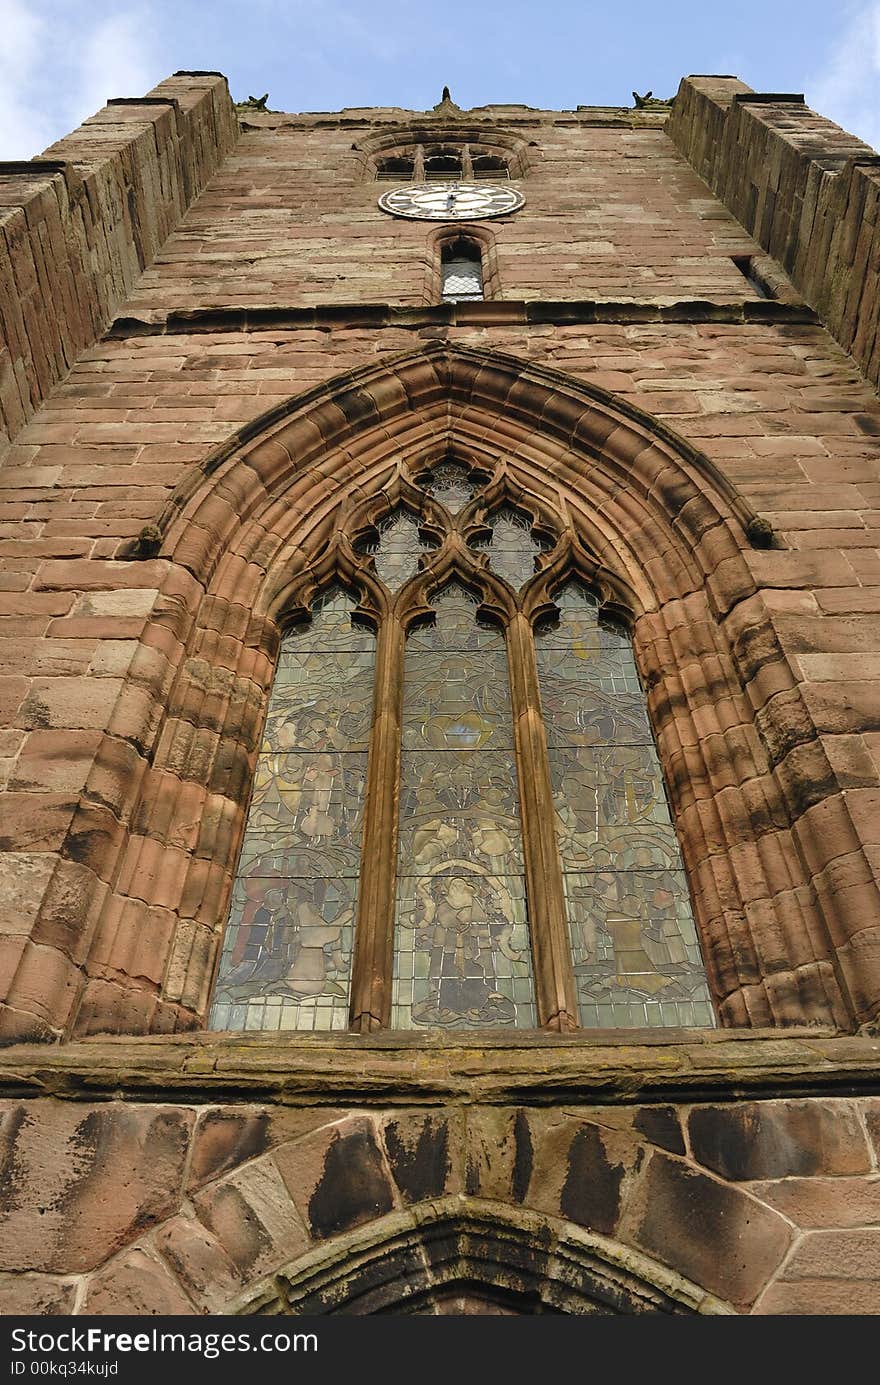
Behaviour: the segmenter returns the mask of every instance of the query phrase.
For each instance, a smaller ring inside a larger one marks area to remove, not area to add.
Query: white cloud
[[[38,68],[45,39],[45,21],[21,0],[0,0],[0,32],[4,36],[0,52],[0,84],[4,97],[0,105],[0,158],[27,158],[51,136],[52,125],[42,110],[34,88],[34,75]]]
[[[827,56],[822,69],[812,82],[805,86],[806,99],[813,108],[875,148],[880,148],[880,0],[872,0],[849,9],[843,29]]]
[[[0,159],[26,159],[34,156],[99,110],[109,97],[145,94],[163,74],[155,56],[153,15],[149,4],[140,3],[106,13],[107,5],[92,3],[87,9],[57,0],[0,0],[0,86],[4,95],[0,111]]]
[[[143,8],[113,15],[85,34],[78,65],[78,86],[70,103],[78,108],[74,124],[95,113],[112,97],[144,95],[155,84],[150,57],[150,36],[147,12]]]

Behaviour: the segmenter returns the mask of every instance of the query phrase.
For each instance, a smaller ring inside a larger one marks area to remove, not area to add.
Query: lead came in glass
[[[621,627],[601,617],[597,598],[574,581],[553,598],[560,611],[559,624],[535,635],[543,718],[547,734],[557,829],[581,1022],[586,1027],[713,1026],[715,1022],[697,939],[680,853],[666,802],[661,773],[628,634]]]
[[[476,599],[454,583],[435,599],[436,625],[413,630],[408,640],[405,661],[397,913],[391,1025],[398,1030],[428,1025],[449,1028],[500,1026],[532,1027],[536,1024],[525,897],[507,657],[502,633],[478,624]]]
[[[428,491],[435,498],[453,515],[457,514],[474,495],[474,486],[470,480],[466,468],[454,462],[446,462],[435,468],[431,475]]]
[[[527,518],[509,506],[505,506],[489,518],[488,523],[491,529],[491,538],[474,543],[475,550],[488,551],[490,568],[517,590],[533,575],[536,569],[536,558],[546,547],[532,535],[532,524]]]
[[[209,1026],[214,1029],[257,1030],[327,1030],[347,1028],[354,916],[356,908],[367,753],[372,716],[375,642],[372,632],[352,626],[353,600],[337,588],[315,603],[311,624],[284,636],[266,721]]]
[[[403,511],[395,511],[378,525],[378,541],[368,549],[374,556],[374,566],[377,574],[390,591],[395,592],[418,571],[420,555],[428,551],[420,536],[418,522]]]

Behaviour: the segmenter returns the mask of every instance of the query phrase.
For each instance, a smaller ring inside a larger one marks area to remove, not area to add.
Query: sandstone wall
[[[373,1272],[390,1235],[424,1291],[432,1284],[424,1227],[517,1238],[551,1303],[565,1274],[534,1260],[534,1245],[549,1233],[560,1257],[598,1255],[630,1307],[636,1281],[684,1311],[871,1312],[878,1306],[876,1023],[880,992],[865,985],[846,1021],[860,1036],[758,1038],[709,1064],[674,1034],[656,1051],[670,1084],[644,1087],[650,1054],[608,1051],[592,1072],[566,1072],[572,1049],[545,1045],[491,1094],[473,1088],[504,1056],[469,1055],[456,1084],[428,1089],[447,1058],[417,1035],[381,1091],[382,1054],[347,1037],[333,1053],[307,1042],[257,1047],[226,1085],[205,1079],[237,1063],[237,1041],[171,1039],[150,1081],[138,1079],[160,1040],[66,1042],[80,1021],[82,968],[114,998],[88,1012],[94,1030],[153,1031],[183,1023],[191,953],[167,951],[179,913],[216,940],[223,925],[224,875],[200,840],[206,785],[223,780],[215,827],[228,864],[248,785],[217,749],[252,737],[262,703],[250,611],[236,606],[236,571],[209,600],[189,558],[203,535],[182,536],[176,562],[150,527],[252,434],[261,415],[338,378],[340,427],[394,393],[392,374],[369,395],[345,392],[351,372],[436,343],[506,353],[641,410],[664,442],[717,467],[737,515],[768,520],[775,545],[758,550],[736,529],[750,596],[723,577],[728,548],[709,562],[716,612],[742,677],[735,709],[697,661],[705,635],[682,600],[670,638],[702,740],[672,744],[666,767],[673,791],[691,786],[679,829],[704,843],[712,870],[764,868],[773,885],[752,906],[774,978],[805,904],[833,896],[853,973],[880,974],[877,825],[880,800],[880,403],[858,365],[798,297],[800,290],[855,352],[855,342],[789,256],[774,276],[779,301],[762,301],[729,258],[777,247],[761,215],[744,230],[702,184],[711,145],[676,133],[697,174],[653,119],[505,112],[537,145],[523,214],[494,228],[501,299],[457,308],[425,305],[430,236],[424,224],[384,218],[350,148],[369,123],[361,112],[342,119],[256,116],[235,147],[225,89],[215,78],[177,78],[179,107],[112,107],[85,127],[103,152],[94,177],[134,188],[134,220],[116,193],[94,215],[114,248],[82,282],[83,312],[40,319],[41,303],[66,299],[37,276],[14,294],[32,314],[20,335],[10,443],[0,466],[0,884],[0,955],[3,1038],[65,1040],[35,1049],[12,1043],[4,1070],[4,1312],[324,1311],[348,1290],[386,1307]],[[148,824],[132,808],[154,769],[171,679],[186,665],[180,633],[196,609],[204,614],[210,652],[187,753],[165,765],[177,788],[155,793]],[[36,188],[14,224],[48,225],[72,185],[69,169]],[[763,792],[772,768],[794,819],[810,826],[796,849]],[[220,684],[236,686],[235,716],[214,725],[211,698]],[[356,1250],[363,1278],[346,1286],[332,1266]],[[757,837],[752,856],[730,854],[738,822]],[[721,100],[698,116],[723,141]],[[182,897],[192,859],[202,866],[196,899]],[[145,191],[164,157],[168,171],[159,200]],[[215,501],[216,524],[235,518],[234,495]],[[769,128],[743,103],[741,135]],[[730,809],[735,771],[751,820]],[[569,447],[581,420],[563,389],[555,405],[570,409]],[[118,844],[128,832],[137,846],[121,870]],[[134,143],[113,122],[117,111],[138,128]],[[296,1071],[273,1085],[265,1076],[295,1060]],[[686,98],[674,119],[698,129]],[[642,553],[651,576],[668,554]],[[753,168],[773,165],[759,138]],[[751,1079],[777,1062],[788,1076]],[[56,247],[59,284],[71,261]],[[202,178],[206,187],[172,232]]]
[[[166,80],[141,99],[119,98],[31,162],[0,163],[0,448],[16,432],[73,365],[79,354],[103,332],[112,316],[235,141],[238,129],[224,78],[214,74],[180,73]]]
[[[225,306],[393,303],[407,306],[425,304],[436,227],[429,222],[393,218],[376,210],[376,197],[396,185],[366,180],[355,143],[371,126],[355,119],[254,117],[260,124],[244,132],[236,148],[142,278],[128,308],[135,315],[156,315],[165,309]],[[527,197],[526,213],[486,225],[495,246],[499,299],[668,301],[678,299],[738,301],[753,294],[730,258],[758,252],[758,246],[709,194],[655,120],[606,126],[590,124],[587,116],[556,119],[537,112],[510,122],[511,129],[529,143],[530,168],[518,185]]]
[[[722,203],[788,273],[792,283],[817,310],[831,333],[853,356],[875,385],[880,377],[880,158],[871,148],[807,107],[798,94],[756,93],[733,77],[693,77],[682,81],[667,132]]]

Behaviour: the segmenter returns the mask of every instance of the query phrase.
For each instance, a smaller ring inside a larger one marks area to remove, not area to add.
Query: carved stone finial
[[[238,109],[256,110],[268,113],[266,102],[270,93],[266,92],[260,97],[249,95],[245,101],[237,102],[235,104]]]
[[[639,95],[636,91],[632,92],[636,109],[672,109],[674,98],[666,99],[654,98],[651,89],[643,95]]]
[[[449,86],[444,85],[440,101],[432,108],[435,113],[444,114],[460,112],[461,108],[452,100]]]

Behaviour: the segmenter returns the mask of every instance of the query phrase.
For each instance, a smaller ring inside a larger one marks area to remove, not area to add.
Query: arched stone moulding
[[[376,178],[379,159],[390,156],[413,156],[418,149],[443,144],[472,146],[473,155],[496,155],[507,163],[511,179],[524,177],[533,161],[534,142],[494,124],[483,124],[464,113],[454,118],[440,113],[416,121],[388,123],[375,129],[351,145],[365,179]],[[412,180],[421,181],[424,176],[424,167],[416,166]]]
[[[359,1315],[443,1312],[443,1302],[455,1293],[513,1314],[557,1313],[570,1315],[651,1313],[732,1315],[735,1309],[647,1255],[564,1220],[494,1201],[453,1196],[432,1200],[374,1220],[352,1231],[335,1237],[247,1289],[225,1307],[232,1314]]]
[[[204,1023],[278,641],[294,588],[323,553],[351,509],[390,485],[403,466],[413,477],[448,455],[493,475],[502,462],[506,487],[562,515],[602,595],[628,614],[688,873],[710,979],[722,1024],[744,1026],[827,1025],[849,1029],[872,1019],[880,1007],[880,972],[872,950],[880,909],[865,851],[749,568],[746,530],[755,516],[724,476],[692,446],[652,418],[601,390],[499,353],[435,346],[353,372],[271,411],[234,436],[181,484],[160,518],[165,576],[158,605],[133,664],[125,703],[110,725],[61,854],[78,863],[77,892],[49,893],[7,999],[6,1032],[22,1038],[101,1032],[165,1032]],[[106,778],[116,774],[113,812],[107,808]],[[130,763],[119,772],[120,742]]]

